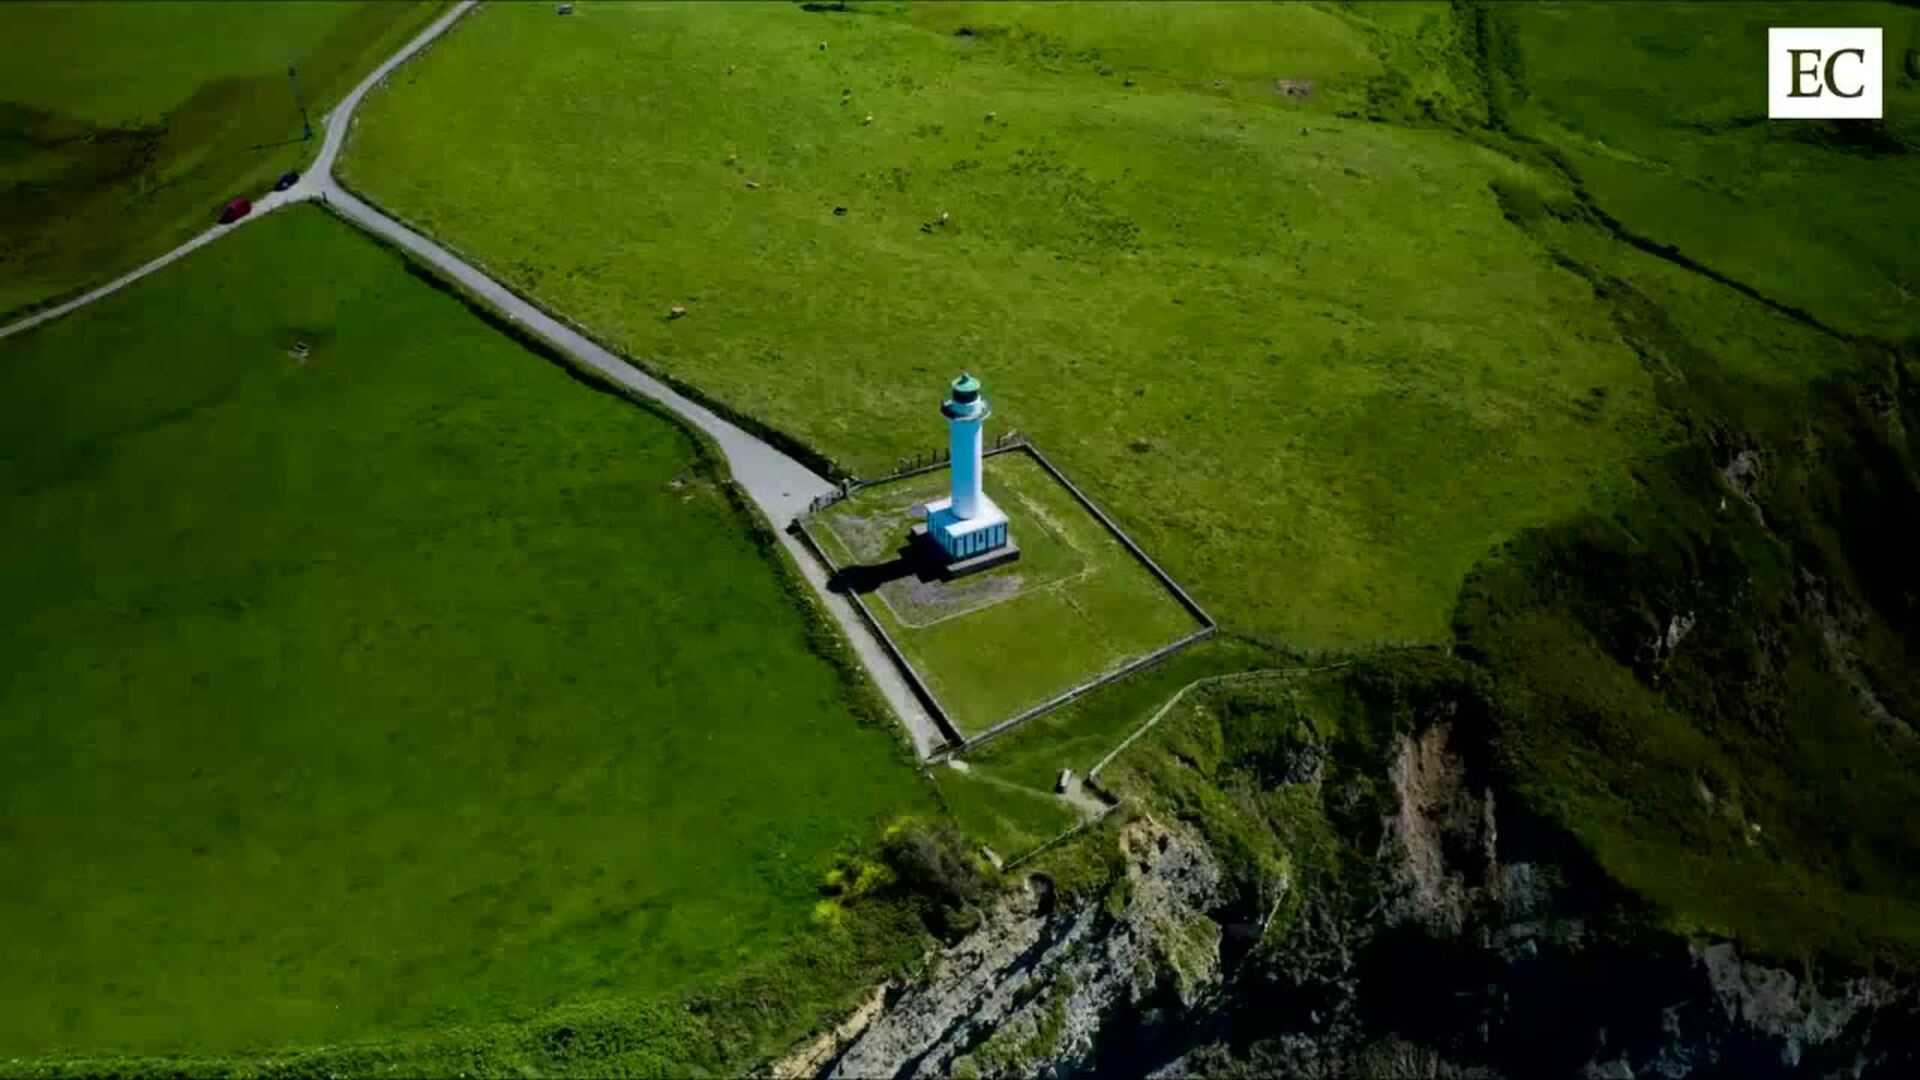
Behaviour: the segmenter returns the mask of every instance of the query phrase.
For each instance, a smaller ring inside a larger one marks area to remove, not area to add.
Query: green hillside
[[[210,226],[224,201],[265,192],[282,171],[302,168],[319,144],[301,141],[303,123],[286,70],[296,65],[302,94],[315,123],[357,80],[441,12],[441,0],[343,3],[297,0],[243,6],[202,0],[158,0],[63,3],[30,0],[0,5],[0,273],[0,320],[82,291],[157,256]]]
[[[893,816],[931,805],[892,728],[816,649],[837,647],[686,433],[643,409],[581,384],[408,273],[400,261],[315,209],[279,212],[121,295],[0,346],[0,589],[11,611],[0,637],[0,980],[0,1056],[261,1052],[501,1021],[580,1001],[677,1003],[690,987],[812,947],[772,1025],[799,1024],[873,977],[867,967],[912,937],[813,941],[808,926],[821,878],[844,846],[872,844]],[[638,1027],[670,1061],[707,1054],[657,1017]]]
[[[1447,611],[1467,570],[1502,538],[1610,498],[1665,436],[1649,380],[1589,287],[1504,219],[1490,185],[1531,172],[1502,153],[1429,124],[1373,122],[1359,110],[1403,107],[1377,56],[1376,34],[1425,48],[1427,24],[1369,29],[1339,12],[1301,6],[892,7],[810,13],[796,5],[582,5],[566,20],[537,7],[485,7],[366,108],[343,169],[370,196],[626,350],[870,475],[939,441],[938,392],[964,366],[984,378],[1001,428],[1026,431],[1224,621],[1320,645],[1445,636]],[[1275,91],[1280,75],[1313,83],[1306,99]]]

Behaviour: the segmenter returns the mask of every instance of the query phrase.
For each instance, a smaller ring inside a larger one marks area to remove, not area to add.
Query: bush
[[[954,940],[978,923],[977,908],[995,889],[994,871],[971,851],[969,843],[953,820],[943,818],[932,820],[909,819],[890,828],[883,844],[883,856],[899,888],[931,905],[925,915],[928,928],[943,939]]]
[[[1495,196],[1502,213],[1508,220],[1523,228],[1537,224],[1547,218],[1565,221],[1579,217],[1579,209],[1573,201],[1558,193],[1544,193],[1532,184],[1501,178],[1490,182],[1489,187]]]

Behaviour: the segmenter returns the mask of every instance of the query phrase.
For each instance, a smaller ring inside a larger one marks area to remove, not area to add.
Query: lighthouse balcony
[[[1011,542],[1006,514],[983,495],[976,515],[963,520],[954,514],[949,498],[926,504],[926,525],[915,530],[935,547],[945,562],[944,573],[951,578],[1000,565],[1018,557],[1018,547]]]

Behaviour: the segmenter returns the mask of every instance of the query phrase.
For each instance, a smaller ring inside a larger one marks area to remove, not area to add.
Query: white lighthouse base
[[[930,502],[925,506],[926,524],[914,530],[930,539],[947,560],[946,576],[954,577],[999,565],[1018,557],[1018,548],[1011,542],[1007,517],[992,501],[982,495],[977,513],[971,518],[961,519],[953,514],[950,498]]]

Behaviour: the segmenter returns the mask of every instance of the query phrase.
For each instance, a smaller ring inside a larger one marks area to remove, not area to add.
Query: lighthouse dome
[[[981,392],[981,383],[970,374],[963,373],[951,382],[949,399],[942,406],[942,413],[952,420],[984,420],[988,414],[988,405]]]

